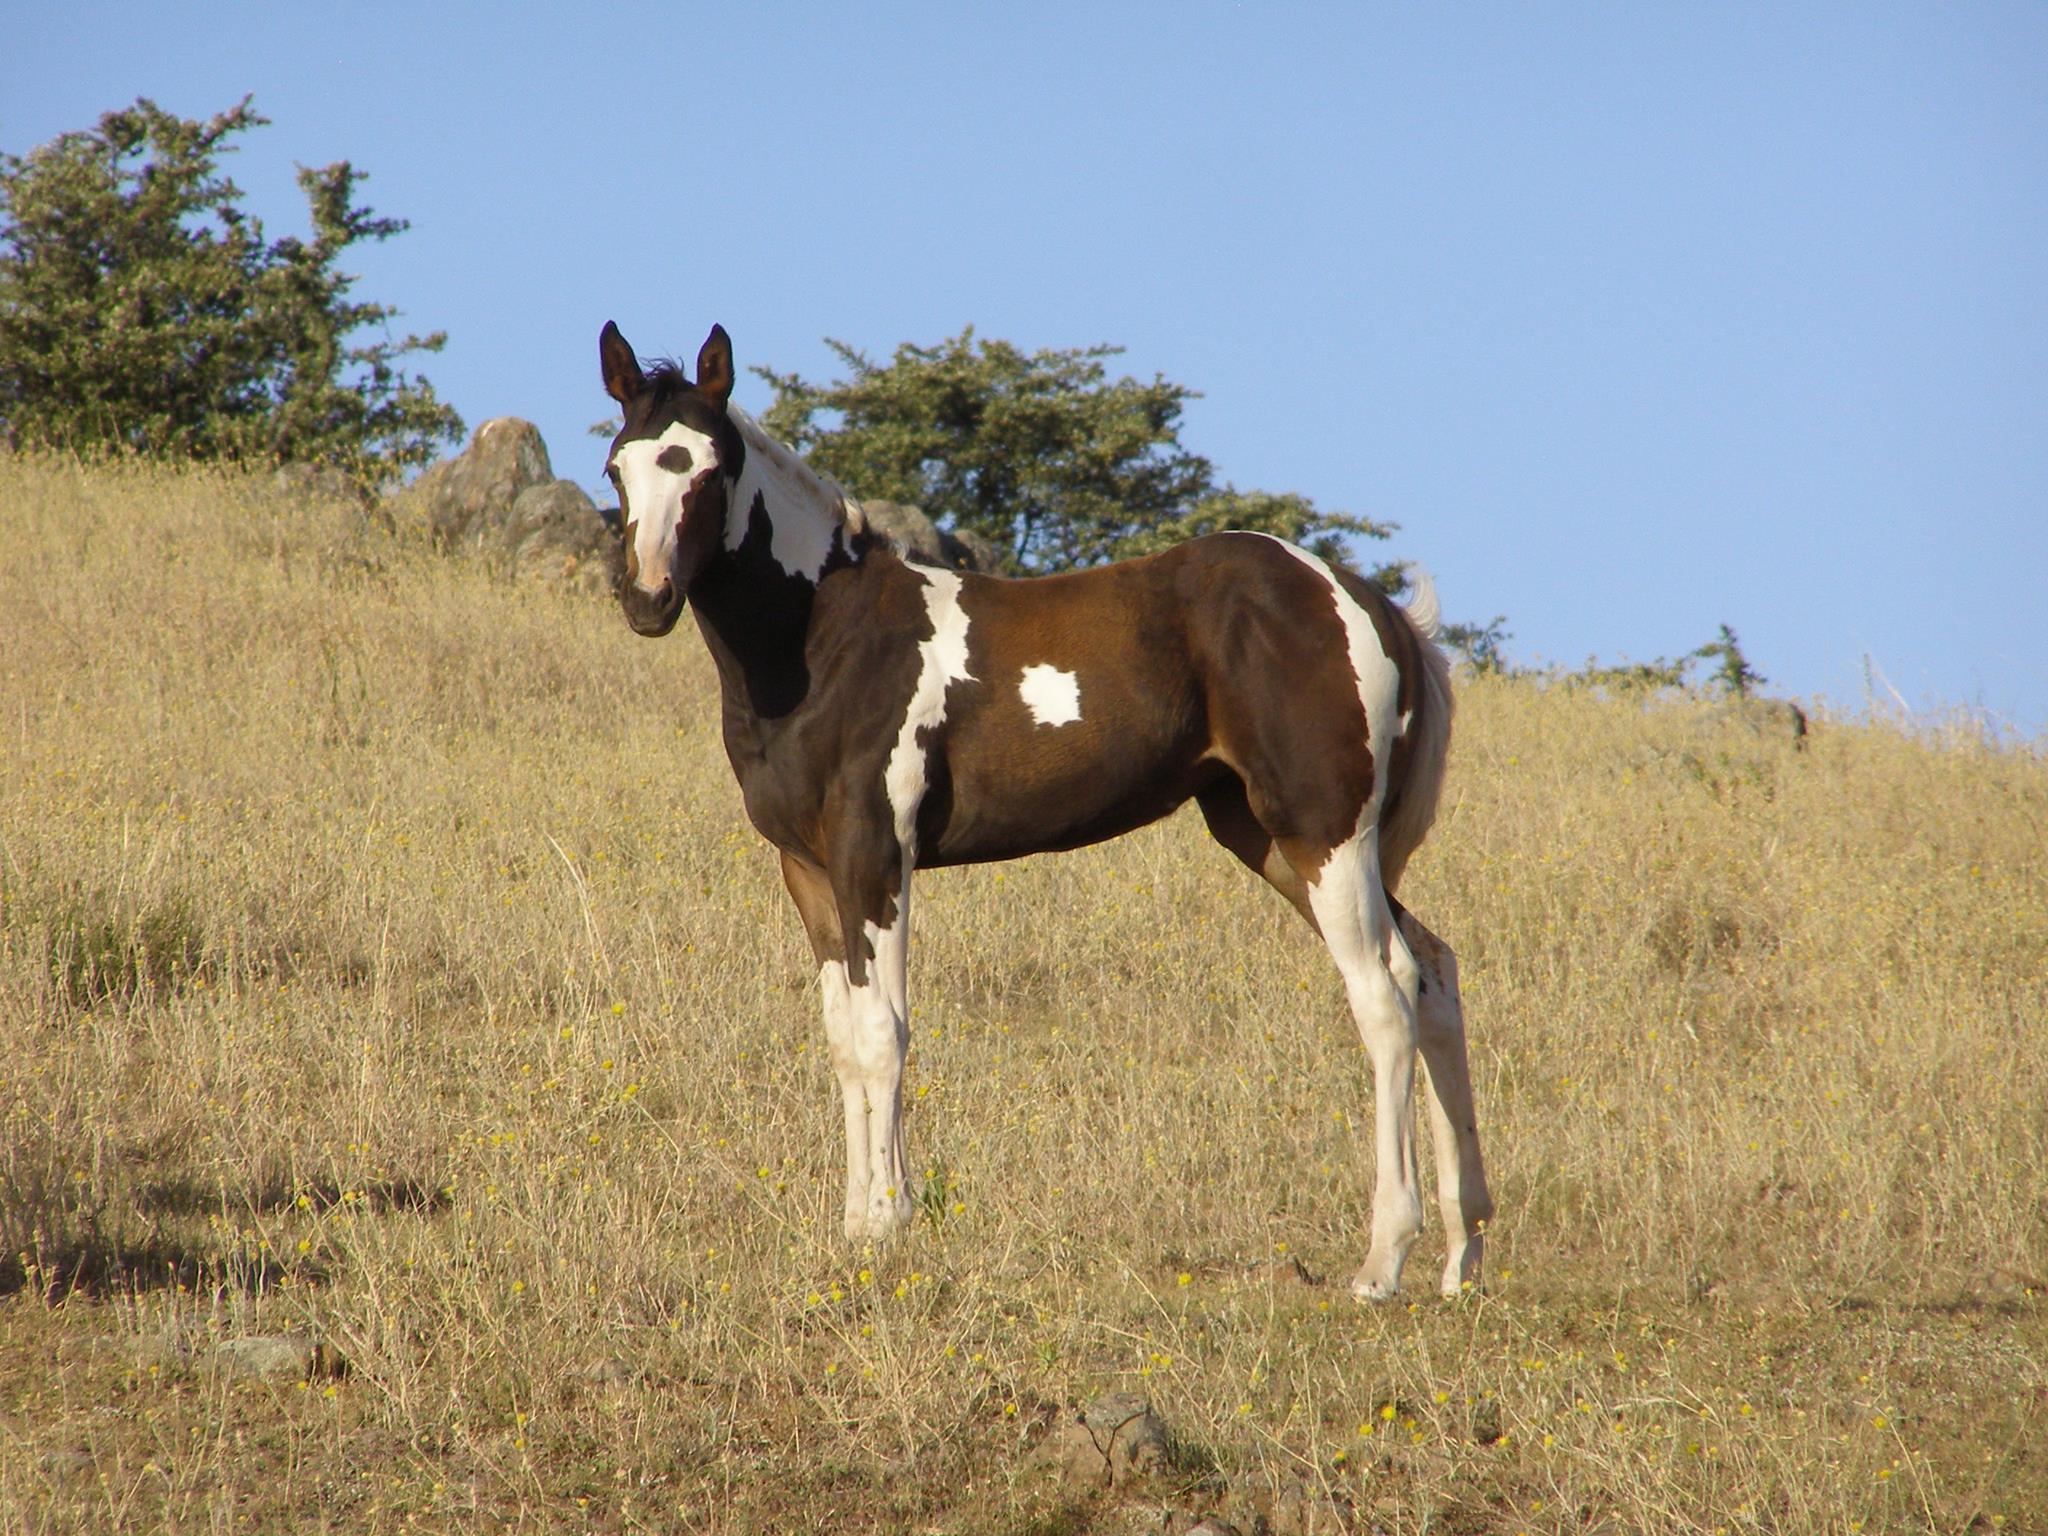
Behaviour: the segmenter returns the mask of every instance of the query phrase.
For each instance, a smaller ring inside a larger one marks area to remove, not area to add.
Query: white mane
[[[737,548],[746,535],[757,493],[772,527],[771,556],[783,569],[815,582],[830,556],[836,534],[844,528],[847,553],[852,554],[852,540],[866,525],[859,505],[827,477],[812,469],[788,447],[772,438],[751,416],[734,405],[727,410],[746,447],[746,461],[729,502],[725,542],[728,549]]]

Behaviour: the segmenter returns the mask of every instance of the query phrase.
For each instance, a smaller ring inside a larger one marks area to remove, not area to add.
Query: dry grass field
[[[398,1530],[1082,1532],[1169,1529],[1168,1511],[1224,1511],[1243,1529],[1486,1532],[2048,1531],[2048,761],[2035,749],[1861,722],[1819,721],[1803,752],[1716,722],[1705,707],[1482,679],[1465,685],[1444,813],[1401,894],[1461,951],[1481,1116],[1499,1209],[1484,1295],[1437,1301],[1434,1229],[1410,1262],[1411,1300],[1366,1310],[1342,1285],[1364,1248],[1369,1079],[1333,966],[1296,917],[1210,843],[1192,813],[1090,852],[922,878],[913,961],[912,1151],[926,1220],[885,1252],[851,1251],[839,1237],[840,1126],[806,947],[718,749],[710,668],[693,633],[638,641],[604,598],[503,581],[336,507],[296,503],[236,478],[0,458],[0,1532]],[[1065,1482],[1033,1450],[1054,1419],[1112,1389],[1145,1393],[1173,1430],[1171,1459],[1146,1481],[1101,1491]],[[309,1369],[260,1378],[222,1368],[222,1339],[318,1339]]]

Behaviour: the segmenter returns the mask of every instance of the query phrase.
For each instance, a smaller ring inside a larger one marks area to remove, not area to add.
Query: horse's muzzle
[[[635,633],[647,637],[660,637],[670,632],[676,624],[684,605],[684,594],[674,581],[670,578],[653,594],[644,593],[636,583],[629,580],[621,583],[618,595],[628,624]]]

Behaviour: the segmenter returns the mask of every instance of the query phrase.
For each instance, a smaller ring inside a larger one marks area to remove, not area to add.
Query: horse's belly
[[[1169,814],[1200,788],[1205,773],[1196,753],[1176,742],[1086,740],[1079,733],[1066,739],[1042,736],[1010,741],[1003,750],[950,753],[946,772],[937,778],[920,823],[920,865],[985,862],[1081,846],[1126,833]]]

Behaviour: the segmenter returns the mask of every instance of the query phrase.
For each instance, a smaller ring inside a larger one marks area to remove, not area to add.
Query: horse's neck
[[[815,585],[839,548],[838,560],[858,557],[852,546],[859,522],[841,491],[812,470],[792,450],[770,437],[752,418],[736,408],[729,413],[747,449],[742,472],[729,489],[725,547],[738,553],[749,540],[767,538],[769,558],[786,573],[803,576]]]
[[[733,412],[748,450],[741,475],[728,486],[727,525],[722,549],[690,589],[691,607],[722,678],[729,746],[735,733],[761,735],[797,708],[809,689],[804,654],[819,581],[862,558],[856,518],[849,518],[844,497],[741,413]]]
[[[793,712],[808,691],[803,659],[816,595],[811,583],[762,566],[750,545],[713,561],[690,590],[690,606],[720,676],[730,736],[737,710],[754,717],[765,726]]]

